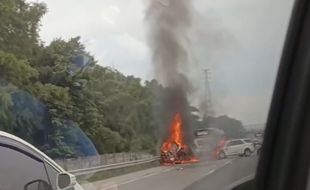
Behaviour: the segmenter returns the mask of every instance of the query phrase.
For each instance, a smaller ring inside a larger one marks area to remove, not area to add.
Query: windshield
[[[232,1],[216,0],[95,0],[91,1],[75,0],[1,0],[0,8],[0,130],[16,136],[28,142],[48,156],[65,170],[76,176],[80,189],[167,189],[171,190],[192,189],[229,189],[240,180],[253,178],[257,162],[278,67],[294,0],[238,0]],[[0,148],[13,154],[26,156],[28,160],[44,169],[41,178],[36,175],[30,182],[26,176],[27,170],[27,159],[22,173],[15,167],[11,175],[25,180],[25,184],[19,184],[18,189],[43,185],[54,189],[58,188],[58,172],[48,168],[56,168],[55,164],[39,159],[37,149],[13,147],[24,147],[22,140],[10,143],[3,139],[4,133],[0,137]],[[0,171],[4,170],[10,161],[8,157],[6,160],[0,159]],[[5,180],[6,186],[10,185],[10,181]],[[20,157],[20,165],[24,158]]]

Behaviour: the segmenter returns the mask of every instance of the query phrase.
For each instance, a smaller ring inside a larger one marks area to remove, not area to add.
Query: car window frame
[[[42,160],[45,158],[42,155],[35,151],[30,147],[23,143],[17,140],[9,138],[9,137],[4,136],[0,136],[0,144],[5,144],[5,145],[17,148],[20,150],[30,154],[38,159]]]
[[[235,141],[240,143],[236,144],[237,145],[241,145],[245,143],[241,140],[237,140]]]
[[[266,126],[263,145],[256,173],[256,177],[249,187],[243,189],[276,190],[288,190],[295,189],[302,190],[306,188],[309,170],[310,158],[310,150],[308,146],[310,143],[310,128],[308,127],[310,124],[310,97],[310,91],[309,87],[310,81],[310,68],[309,64],[310,42],[310,2],[306,0],[296,0],[294,5],[285,43],[279,68]]]
[[[228,142],[226,146],[226,147],[235,146],[243,144],[242,143],[240,144],[236,144],[230,145],[231,143],[235,143],[239,141],[240,140],[232,140]],[[242,142],[241,139],[240,141]]]
[[[38,162],[42,164],[42,170],[44,170],[46,177],[46,181],[47,179],[46,183],[48,183],[52,188],[52,185],[47,171],[45,165],[45,161],[41,158],[36,155],[31,153],[29,150],[24,150],[26,149],[21,148],[18,146],[12,145],[8,143],[6,143],[0,142],[0,147],[2,147],[13,150],[14,151],[24,155],[29,158]]]
[[[226,145],[226,147],[234,146],[235,145],[231,145],[229,144],[233,143],[233,141],[229,141]]]
[[[242,140],[232,140],[228,142],[226,146],[228,147],[232,146],[236,146],[244,144]],[[232,143],[235,143],[239,141],[241,143],[230,145],[228,144]]]
[[[35,160],[44,164],[44,160],[43,159],[39,157],[34,154],[30,153],[31,152],[24,150],[26,149],[20,148],[20,147],[5,143],[0,142],[0,147],[4,147],[14,150],[23,154]]]
[[[47,167],[50,167],[51,169],[56,171],[57,174],[58,172],[58,174],[62,172],[60,169],[50,162],[46,160],[44,160],[44,164],[45,170],[46,171],[49,182],[49,183],[53,189],[54,187],[57,188],[57,182],[52,180],[52,177]]]

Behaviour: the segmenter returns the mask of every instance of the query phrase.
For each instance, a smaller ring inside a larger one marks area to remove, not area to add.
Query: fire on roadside
[[[219,155],[221,151],[225,146],[228,140],[224,135],[218,142],[216,146],[213,151],[213,157],[217,159],[219,158]]]
[[[180,114],[176,113],[173,119],[170,127],[169,134],[168,138],[164,141],[161,147],[161,163],[164,165],[178,164],[191,163],[195,163],[199,161],[193,153],[188,145],[185,143],[182,118]]]

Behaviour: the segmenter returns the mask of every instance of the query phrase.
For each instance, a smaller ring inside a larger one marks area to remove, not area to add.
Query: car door
[[[243,152],[244,146],[244,142],[241,140],[236,140],[236,141],[235,145],[236,143],[235,148],[235,154],[242,154]]]
[[[310,159],[310,151],[309,147],[310,141],[310,76],[310,63],[309,59],[310,51],[310,2],[305,0],[296,0],[288,34],[280,66],[272,102],[266,128],[261,157],[259,163],[257,171],[257,189],[264,189],[268,190],[275,189],[288,190],[295,189],[301,190],[305,189],[307,184]]]
[[[48,177],[44,166],[44,162],[39,158],[26,151],[14,146],[0,143],[0,185],[0,189],[29,190],[51,190],[50,182]]]
[[[47,162],[45,162],[45,166],[48,176],[50,180],[51,185],[53,189],[57,189],[56,179],[58,174],[61,172],[59,171],[51,164]]]
[[[232,141],[228,142],[227,143],[224,147],[223,149],[224,149],[226,155],[230,155],[231,153],[231,151]]]
[[[231,155],[236,154],[237,148],[237,141],[235,140],[230,141],[228,144],[227,144],[225,148],[227,149],[225,150],[227,155]]]

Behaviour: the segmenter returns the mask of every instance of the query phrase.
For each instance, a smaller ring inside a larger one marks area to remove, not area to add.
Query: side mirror
[[[33,181],[32,181],[28,183],[24,186],[24,190],[52,190],[51,186],[45,181],[41,180],[35,180]]]
[[[76,177],[74,175],[67,173],[63,172],[65,173],[59,173],[56,180],[57,188],[59,190],[66,190],[71,188],[75,186],[76,182]]]

